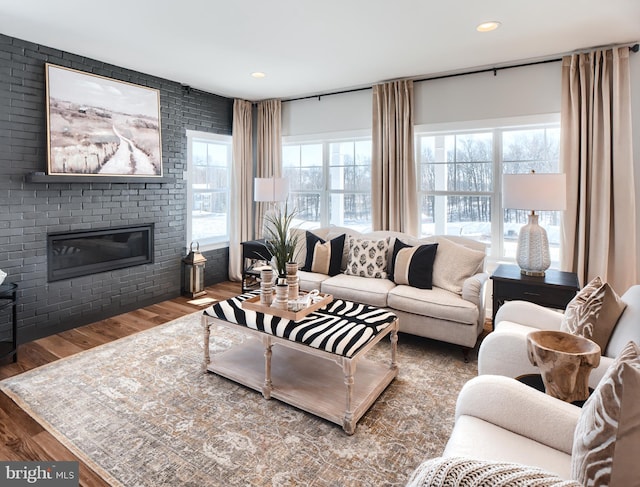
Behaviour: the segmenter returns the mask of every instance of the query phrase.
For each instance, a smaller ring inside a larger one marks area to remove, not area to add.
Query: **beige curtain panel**
[[[280,177],[282,172],[281,154],[282,150],[281,125],[281,100],[272,99],[259,102],[257,106],[257,164],[255,177],[261,178]],[[255,238],[262,238],[263,228],[263,216],[269,204],[256,202],[255,227]]]
[[[251,240],[253,233],[253,196],[252,192],[253,172],[252,125],[252,102],[236,99],[233,108],[233,124],[232,128],[233,140],[233,158],[231,178],[230,217],[231,226],[230,231],[229,260],[229,279],[235,281],[240,281],[242,276],[242,257],[241,242]]]
[[[373,86],[372,189],[372,207],[373,229],[405,232],[414,235],[418,234],[418,219],[417,182],[416,169],[414,163],[413,100],[413,80],[401,80]]]
[[[629,53],[628,46],[568,56],[563,59],[562,69],[561,148],[561,163],[567,176],[567,208],[563,217],[562,252],[562,268],[577,272],[582,286],[598,275],[621,294],[631,285],[637,283],[636,224],[630,94]]]

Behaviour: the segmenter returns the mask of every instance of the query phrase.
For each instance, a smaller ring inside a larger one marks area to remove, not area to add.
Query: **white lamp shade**
[[[504,208],[538,211],[566,210],[566,174],[556,174],[528,173],[526,174],[507,174],[503,175],[502,199]]]
[[[288,194],[288,178],[254,178],[254,201],[261,202],[265,202],[286,201]]]

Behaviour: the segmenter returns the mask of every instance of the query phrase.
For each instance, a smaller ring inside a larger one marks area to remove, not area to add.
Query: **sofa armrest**
[[[468,278],[463,282],[462,291],[462,298],[474,304],[479,307],[484,307],[483,290],[485,284],[490,274],[482,272],[474,275]]]
[[[494,325],[498,325],[501,321],[508,321],[531,327],[536,329],[551,330],[559,330],[563,318],[563,314],[557,311],[526,301],[515,300],[504,303],[497,312],[495,318]]]
[[[513,379],[499,376],[485,375],[473,378],[464,385],[458,397],[455,415],[456,419],[463,415],[473,416],[525,437],[571,455],[575,428],[581,412],[580,408],[547,395]]]

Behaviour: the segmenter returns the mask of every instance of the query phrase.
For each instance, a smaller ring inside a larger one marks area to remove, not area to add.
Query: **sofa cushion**
[[[410,487],[445,486],[488,487],[511,485],[521,487],[582,487],[579,483],[563,479],[554,474],[540,468],[514,463],[480,460],[464,457],[440,457],[424,461],[414,472],[406,485]]]
[[[349,235],[349,258],[345,272],[346,275],[374,278],[386,279],[387,275],[387,264],[389,245],[389,239],[385,238],[376,240],[365,238],[355,238]]]
[[[596,277],[583,288],[567,305],[561,325],[560,330],[587,338],[592,340],[600,346],[601,350],[605,350],[612,332],[626,305],[609,285],[602,282],[600,278]]]
[[[455,293],[435,287],[429,290],[418,289],[410,286],[398,285],[389,291],[386,304],[391,308],[415,314],[428,316],[449,321],[473,325],[477,323],[479,311],[476,305],[463,299]]]
[[[403,243],[400,239],[396,239],[393,249],[392,256],[388,265],[390,277],[396,284],[401,284],[408,285],[422,289],[432,289],[432,283],[433,265],[435,258],[438,244],[413,246]]]
[[[485,256],[484,252],[471,249],[462,245],[457,244],[443,237],[437,239],[439,244],[433,268],[433,285],[458,294],[462,294],[462,287],[465,280],[470,277],[482,271]]]
[[[305,236],[307,249],[305,263],[302,269],[305,271],[326,274],[334,276],[340,273],[344,245],[346,236],[343,234],[328,241],[322,239],[311,232],[307,231]]]
[[[299,287],[300,291],[304,291],[308,292],[314,290],[320,290],[322,282],[330,278],[327,274],[323,274],[303,271],[299,269],[298,274],[299,280]]]
[[[387,279],[371,279],[343,274],[339,274],[322,282],[321,287],[321,291],[342,299],[371,305],[381,307],[387,307],[387,296],[390,290],[394,288],[395,284],[391,281]]]
[[[630,341],[611,366],[583,407],[575,432],[572,454],[572,477],[585,485],[604,485],[619,486],[636,485],[640,475],[640,465],[637,458],[637,448],[640,443],[640,346]]]

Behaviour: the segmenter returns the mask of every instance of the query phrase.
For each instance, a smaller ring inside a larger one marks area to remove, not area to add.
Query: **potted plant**
[[[264,217],[265,222],[264,231],[265,245],[273,257],[272,261],[275,266],[278,276],[281,277],[286,277],[286,263],[295,261],[295,256],[298,239],[298,235],[290,231],[296,212],[289,210],[286,202],[283,207],[278,206],[272,211],[267,212]]]

